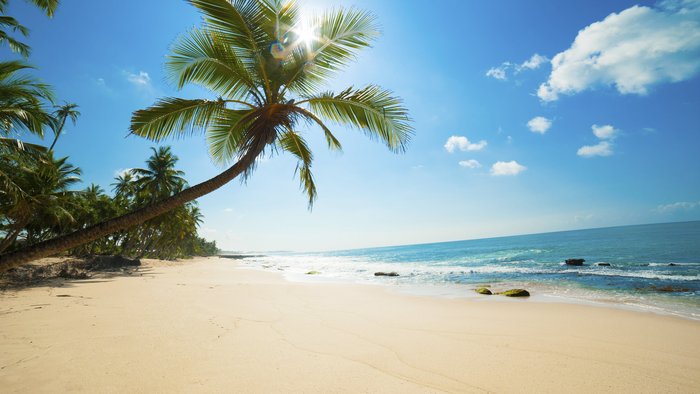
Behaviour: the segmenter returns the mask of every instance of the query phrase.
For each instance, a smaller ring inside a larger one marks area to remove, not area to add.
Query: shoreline
[[[118,392],[201,392],[205,391],[274,392],[691,392],[700,390],[700,323],[688,319],[611,308],[540,301],[490,302],[399,294],[381,286],[290,282],[277,272],[262,272],[232,261],[215,257],[175,263],[146,262],[135,274],[96,280],[66,281],[62,287],[37,287],[0,294],[0,347],[0,385],[9,392],[89,391]]]
[[[653,313],[663,316],[671,316],[700,322],[700,309],[694,305],[687,305],[691,302],[673,298],[664,293],[648,293],[643,295],[654,300],[644,304],[633,298],[621,302],[621,298],[630,297],[629,293],[591,289],[575,286],[560,286],[542,283],[509,281],[489,284],[503,291],[509,288],[523,288],[531,291],[530,302],[558,303],[617,309],[642,313]],[[450,299],[481,300],[488,302],[501,302],[506,301],[519,302],[523,300],[508,297],[479,295],[473,291],[481,285],[466,283],[396,283],[395,278],[371,279],[352,278],[344,276],[332,277],[326,276],[322,273],[311,275],[306,274],[301,271],[293,271],[259,260],[246,260],[246,258],[263,258],[268,257],[263,255],[247,256],[241,255],[235,261],[239,263],[242,269],[246,269],[279,274],[286,280],[292,283],[324,283],[344,285],[364,285],[385,287],[398,294],[417,295]]]

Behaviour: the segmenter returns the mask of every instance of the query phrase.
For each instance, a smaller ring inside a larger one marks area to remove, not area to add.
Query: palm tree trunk
[[[208,180],[184,190],[177,194],[149,206],[138,209],[132,212],[77,231],[26,247],[17,251],[0,255],[0,272],[19,266],[27,262],[52,255],[87,243],[109,234],[135,226],[207,194],[221,187],[235,178],[253,165],[256,158],[263,150],[266,144],[262,142],[252,144],[250,149],[230,168],[218,175]]]

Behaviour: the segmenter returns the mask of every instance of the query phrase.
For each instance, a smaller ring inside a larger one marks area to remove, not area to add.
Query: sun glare
[[[308,49],[314,41],[318,40],[318,36],[316,31],[316,27],[311,24],[310,18],[302,17],[297,25],[293,30],[293,31],[297,37],[298,44],[305,44]]]

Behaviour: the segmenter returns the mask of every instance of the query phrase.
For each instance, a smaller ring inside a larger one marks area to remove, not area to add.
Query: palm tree
[[[266,152],[286,151],[298,159],[297,174],[311,205],[317,195],[311,171],[313,156],[298,127],[304,123],[315,124],[324,132],[330,149],[341,149],[340,144],[324,121],[329,121],[359,129],[371,138],[378,139],[394,152],[403,152],[413,132],[408,113],[401,100],[389,91],[373,85],[357,89],[350,87],[340,92],[320,91],[329,78],[351,61],[359,50],[369,46],[378,33],[375,18],[369,13],[353,9],[338,9],[325,12],[307,21],[300,20],[298,7],[293,3],[283,4],[281,0],[188,0],[203,14],[203,26],[189,31],[177,40],[166,63],[168,74],[180,88],[193,83],[215,94],[215,99],[162,98],[152,106],[133,113],[130,133],[158,142],[170,138],[205,134],[211,156],[219,164],[235,163],[217,176],[186,189],[166,199],[88,228],[11,253],[0,256],[0,269],[5,269],[77,246],[113,232],[137,225],[214,191],[239,176],[248,177],[255,166],[256,158]]]
[[[78,116],[80,116],[80,112],[77,110],[78,106],[77,104],[69,103],[64,103],[64,105],[56,107],[56,110],[53,112],[52,117],[51,127],[54,133],[54,139],[52,143],[49,148],[50,151],[52,151],[65,125],[67,119],[70,118],[74,126],[76,124]]]
[[[79,177],[81,170],[67,162],[67,158],[55,159],[52,154],[48,153],[39,157],[30,165],[17,165],[13,174],[16,183],[20,185],[23,191],[21,198],[15,199],[8,196],[0,195],[0,216],[3,220],[3,228],[5,236],[0,242],[0,252],[10,247],[22,232],[31,228],[35,230],[49,228],[57,228],[68,223],[73,222],[73,218],[66,208],[67,200],[71,195],[70,187],[80,181]],[[18,162],[12,158],[2,157],[3,166],[8,165],[5,161]]]
[[[179,158],[173,154],[170,147],[151,148],[154,154],[146,161],[147,168],[135,168],[130,171],[136,178],[137,195],[142,202],[148,203],[152,203],[170,196],[177,192],[181,191],[186,184],[184,177],[183,179],[184,172],[175,169],[175,165]]]
[[[130,202],[135,197],[137,188],[136,185],[136,179],[131,169],[115,177],[115,182],[110,185],[113,186],[113,190],[115,194],[115,198],[126,203]]]
[[[26,38],[29,34],[29,30],[15,19],[6,15],[0,15],[0,44],[6,43],[11,50],[25,57],[29,56],[30,50],[29,46],[13,38],[5,29],[9,29],[13,32],[17,32]],[[45,12],[48,17],[52,17],[59,3],[59,0],[28,0],[28,2],[32,3]],[[9,0],[0,0],[0,14],[5,14],[5,13]]]

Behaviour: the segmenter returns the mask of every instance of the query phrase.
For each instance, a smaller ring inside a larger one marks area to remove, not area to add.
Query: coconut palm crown
[[[208,89],[216,97],[207,99],[163,98],[150,107],[133,113],[130,133],[158,142],[168,139],[203,134],[208,142],[210,155],[216,163],[231,166],[212,178],[121,216],[0,256],[0,271],[15,267],[25,262],[74,248],[115,232],[136,226],[216,190],[239,176],[248,177],[254,168],[257,157],[266,152],[288,152],[298,159],[297,174],[311,206],[316,196],[316,189],[311,171],[313,156],[299,129],[299,125],[316,124],[321,129],[331,149],[341,150],[341,145],[326,122],[348,126],[362,131],[371,138],[378,139],[394,152],[403,152],[413,132],[407,110],[400,99],[388,91],[374,85],[357,88],[350,87],[339,92],[321,91],[328,79],[354,59],[359,50],[369,46],[378,33],[375,18],[369,13],[353,9],[335,9],[303,21],[299,16],[300,10],[294,3],[277,0],[188,0],[203,16],[203,26],[191,30],[177,39],[166,62],[167,73],[179,88],[192,84]]]
[[[267,150],[288,152],[298,159],[297,174],[311,205],[316,197],[316,189],[311,171],[313,156],[299,128],[305,124],[317,124],[323,132],[330,148],[340,151],[341,145],[326,122],[345,125],[364,131],[369,137],[379,139],[393,151],[403,151],[412,134],[408,113],[401,100],[388,91],[374,85],[358,88],[350,87],[340,92],[320,91],[329,78],[352,60],[359,50],[369,46],[378,33],[375,18],[369,13],[353,9],[335,9],[302,21],[299,16],[299,8],[295,3],[272,0],[189,0],[203,14],[203,25],[182,35],[173,46],[166,64],[167,75],[180,89],[190,83],[206,89],[218,98],[212,99],[163,98],[149,108],[134,112],[130,132],[157,142],[167,139],[203,133],[206,137],[211,157],[217,164],[227,164],[251,152],[261,153]],[[254,165],[245,170],[247,176]]]

